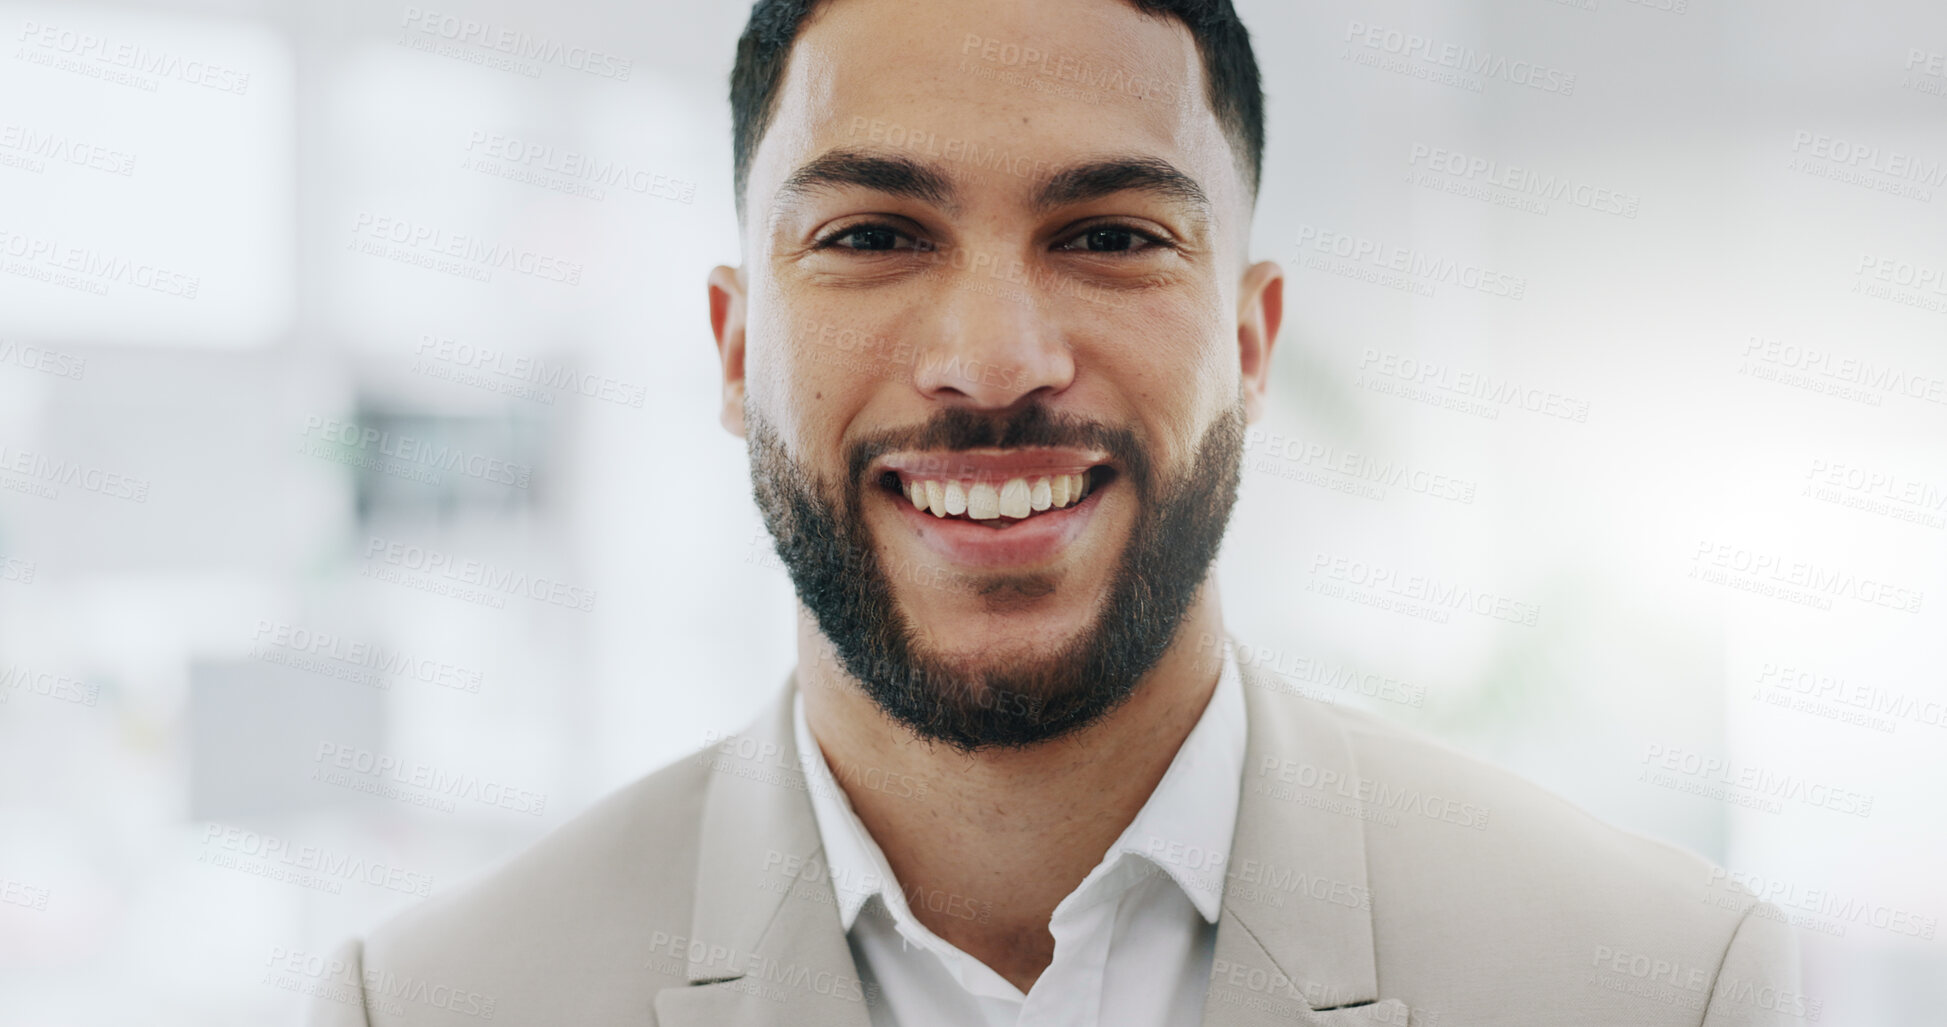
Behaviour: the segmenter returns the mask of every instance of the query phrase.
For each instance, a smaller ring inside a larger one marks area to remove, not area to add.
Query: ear
[[[718,265],[708,275],[708,288],[711,325],[720,359],[723,377],[721,423],[733,435],[744,438],[746,289],[741,270]]]
[[[1247,423],[1257,421],[1261,414],[1269,384],[1271,355],[1281,325],[1284,277],[1281,267],[1273,261],[1263,261],[1250,266],[1243,277],[1239,293],[1238,336],[1242,391]]]

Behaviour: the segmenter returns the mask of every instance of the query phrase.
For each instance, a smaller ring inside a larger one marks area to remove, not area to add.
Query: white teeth
[[[1026,518],[1031,511],[1029,486],[1024,478],[1013,478],[1001,485],[998,496],[998,511],[1000,515],[1012,518]]]
[[[936,517],[965,516],[973,519],[992,520],[997,518],[1024,519],[1037,512],[1066,507],[1082,501],[1088,490],[1086,473],[1010,478],[1004,482],[913,479],[907,483],[906,494],[917,509],[929,511]]]
[[[1037,477],[1031,485],[1029,497],[1029,504],[1034,511],[1042,511],[1050,508],[1052,501],[1050,483],[1048,477]]]
[[[965,504],[967,516],[973,519],[992,519],[998,517],[1000,513],[998,492],[992,484],[987,482],[975,482],[968,491]]]

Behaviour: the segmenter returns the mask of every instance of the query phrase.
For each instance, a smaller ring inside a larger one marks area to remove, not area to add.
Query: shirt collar
[[[1241,677],[1231,647],[1226,645],[1220,676],[1212,696],[1163,777],[1130,824],[1063,906],[1107,889],[1104,900],[1147,875],[1133,875],[1121,869],[1126,857],[1140,858],[1172,877],[1208,924],[1219,919],[1226,865],[1232,844],[1245,760],[1246,716]],[[795,698],[793,713],[795,738],[843,928],[849,933],[867,901],[877,894],[899,924],[915,923],[898,888],[886,886],[895,879],[882,850],[867,831],[834,778],[807,726],[801,693]]]

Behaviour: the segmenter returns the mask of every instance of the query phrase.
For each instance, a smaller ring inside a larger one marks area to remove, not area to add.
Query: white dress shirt
[[[1026,994],[989,967],[937,936],[912,915],[909,897],[947,915],[978,919],[987,908],[979,897],[927,895],[897,885],[882,850],[861,823],[809,732],[800,695],[794,709],[796,739],[841,919],[861,977],[880,996],[870,1011],[873,1027],[1160,1027],[1199,1023],[1211,966],[1227,859],[1233,835],[1245,758],[1246,718],[1241,678],[1228,647],[1214,694],[1152,794],[1100,862],[1054,910],[1049,926],[1056,942],[1051,962]]]

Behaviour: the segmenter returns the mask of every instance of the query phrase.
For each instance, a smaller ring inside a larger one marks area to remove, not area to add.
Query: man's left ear
[[[1244,274],[1239,292],[1238,337],[1242,394],[1247,422],[1255,422],[1261,414],[1269,382],[1271,356],[1281,324],[1282,316],[1284,275],[1280,266],[1274,261],[1261,261],[1249,267]]]

